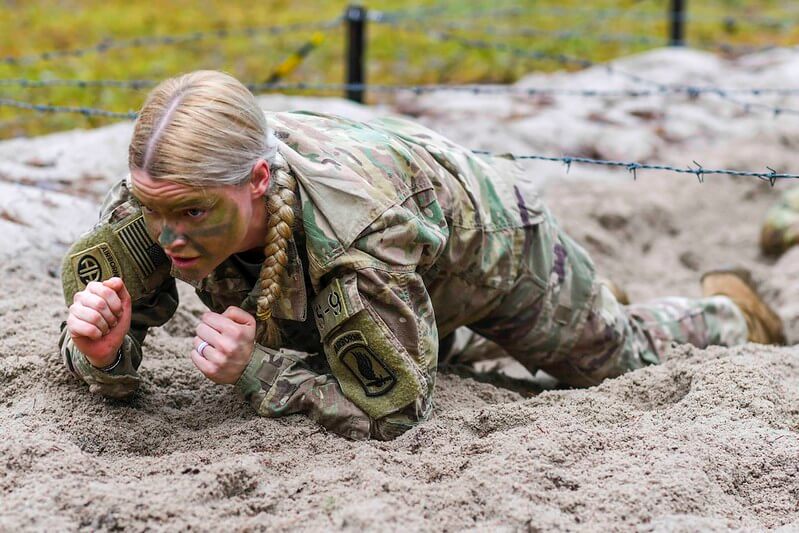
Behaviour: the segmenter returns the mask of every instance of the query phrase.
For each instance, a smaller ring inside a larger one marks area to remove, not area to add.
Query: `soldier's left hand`
[[[242,309],[231,305],[221,314],[209,312],[203,314],[197,328],[193,343],[194,347],[191,353],[191,358],[196,367],[209,379],[218,384],[232,384],[237,381],[250,361],[253,353],[256,330],[256,321],[254,317]],[[208,346],[201,346],[204,341]],[[202,348],[202,355],[197,349]]]

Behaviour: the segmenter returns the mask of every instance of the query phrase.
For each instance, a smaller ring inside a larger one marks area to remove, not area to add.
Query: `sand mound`
[[[185,285],[180,286],[182,305],[174,319],[146,340],[142,389],[128,402],[93,396],[67,373],[55,350],[59,324],[66,314],[57,275],[65,245],[94,221],[100,193],[124,170],[129,123],[106,128],[0,143],[0,482],[0,530],[40,529],[400,529],[601,530],[681,531],[773,528],[799,530],[799,349],[747,345],[730,349],[674,347],[666,362],[584,390],[550,390],[531,397],[445,373],[438,379],[435,418],[391,442],[350,442],[326,433],[304,417],[259,419],[231,388],[209,383],[188,360],[189,339],[202,305]],[[726,262],[750,267],[786,321],[791,340],[799,341],[799,249],[775,263],[757,255],[759,221],[777,192],[750,179],[715,178],[701,185],[689,176],[643,174],[633,183],[626,175],[573,167],[567,177],[558,165],[530,164],[530,176],[542,185],[547,201],[568,231],[585,244],[604,273],[626,286],[635,301],[668,294],[698,295],[699,272]],[[469,146],[503,151],[593,154],[686,163],[700,156],[704,165],[758,168],[792,161],[799,125],[770,115],[747,114],[723,101],[660,95],[638,100],[493,97],[476,105],[473,97],[433,96],[397,102],[397,107]],[[692,51],[659,51],[623,60],[619,66],[672,83],[702,77],[706,83],[753,86],[794,73],[798,56],[775,51],[730,62]],[[391,111],[357,107],[338,100],[266,98],[263,106],[325,109],[362,118]],[[555,86],[612,86],[599,68],[579,73],[531,77],[521,83]]]

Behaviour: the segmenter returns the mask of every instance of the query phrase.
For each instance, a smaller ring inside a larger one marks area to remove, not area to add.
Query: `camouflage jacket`
[[[280,150],[297,181],[299,203],[287,271],[282,280],[282,296],[272,311],[283,331],[285,350],[275,351],[257,347],[237,386],[260,415],[271,416],[303,412],[334,432],[353,438],[392,438],[430,416],[440,339],[461,326],[488,317],[515,282],[523,240],[518,229],[537,225],[546,213],[531,183],[523,181],[517,164],[508,158],[485,159],[423,127],[395,117],[364,123],[312,113],[267,113],[267,119],[281,141]],[[123,397],[138,387],[141,346],[148,327],[164,324],[177,308],[174,270],[148,285],[154,288],[135,301],[133,322],[117,366],[103,370],[92,367],[64,333],[61,340],[62,354],[71,370],[100,393]],[[254,313],[257,269],[232,256],[194,287],[203,302],[218,313],[233,304]],[[103,204],[102,217],[122,217],[134,208],[124,181],[113,189]]]

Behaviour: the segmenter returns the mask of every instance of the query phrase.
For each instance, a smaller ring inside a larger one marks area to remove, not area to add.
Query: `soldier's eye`
[[[190,208],[192,209],[187,209],[185,212],[188,217],[193,218],[198,218],[202,217],[205,213],[206,212],[204,209],[198,208]]]

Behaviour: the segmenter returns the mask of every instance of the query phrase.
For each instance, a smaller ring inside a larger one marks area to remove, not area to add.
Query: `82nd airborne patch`
[[[365,394],[370,397],[381,396],[388,393],[396,383],[396,376],[377,354],[370,349],[364,336],[360,331],[354,330],[342,334],[332,341],[332,346],[337,356],[358,381],[363,389]]]
[[[72,266],[80,284],[84,287],[93,281],[102,281],[115,276],[120,276],[120,266],[111,248],[105,243],[100,244],[71,256]]]

